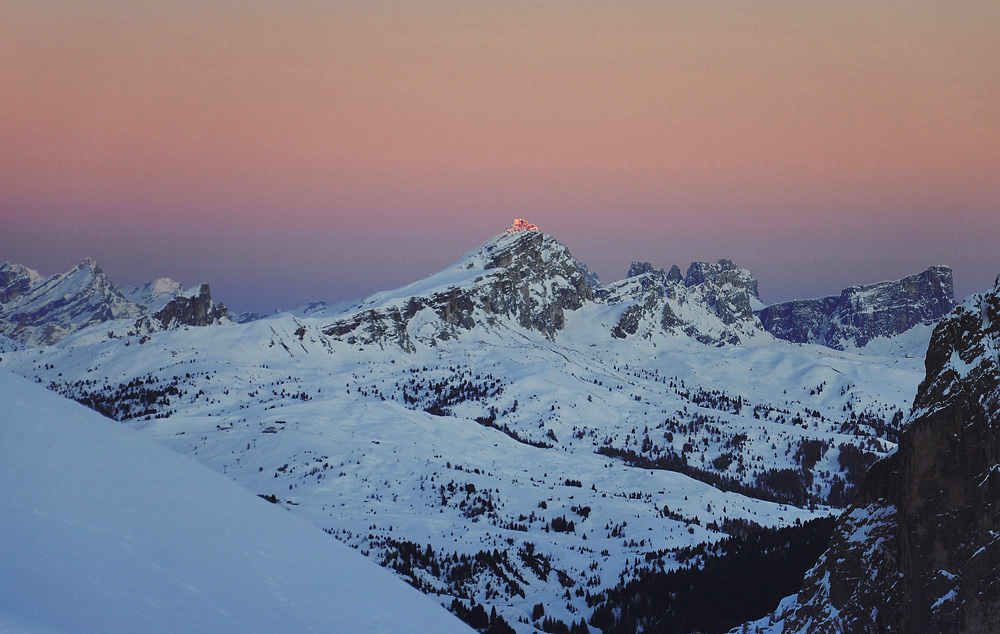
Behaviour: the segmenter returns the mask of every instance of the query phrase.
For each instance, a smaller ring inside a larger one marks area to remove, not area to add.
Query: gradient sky
[[[119,285],[168,275],[187,285],[209,281],[215,297],[236,310],[291,308],[309,301],[351,299],[413,281],[442,268],[523,216],[560,240],[605,281],[623,278],[631,260],[647,260],[659,267],[727,257],[756,274],[765,302],[838,293],[843,286],[898,278],[934,264],[952,265],[959,297],[989,287],[1000,270],[1000,9],[997,0],[844,2],[493,2],[170,0],[128,1],[0,0],[0,259],[20,262],[47,274],[64,271],[91,255]]]

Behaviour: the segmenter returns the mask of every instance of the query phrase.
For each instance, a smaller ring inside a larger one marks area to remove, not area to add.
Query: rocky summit
[[[479,324],[491,329],[507,319],[526,329],[541,332],[550,340],[565,327],[566,313],[580,308],[594,296],[594,279],[560,242],[536,229],[520,229],[497,236],[465,256],[451,267],[427,279],[394,292],[379,294],[361,303],[354,314],[334,321],[324,330],[324,334],[351,343],[394,345],[407,352],[414,349],[414,338],[429,345],[453,338]]]
[[[997,345],[1000,338],[1000,276],[993,290],[971,297],[935,327],[925,361],[926,375],[918,390],[909,421],[901,433],[897,451],[873,466],[862,482],[853,506],[842,515],[826,553],[808,574],[794,604],[770,620],[784,623],[784,632],[960,632],[977,633],[995,632],[1000,621],[1000,370]]]
[[[949,312],[955,304],[951,269],[945,266],[933,266],[920,273],[895,281],[848,287],[838,295],[815,299],[789,301],[768,306],[758,312],[763,327],[776,337],[796,343],[816,343],[840,350],[849,345],[861,348],[877,337],[889,337],[902,333],[919,324],[932,324]]]

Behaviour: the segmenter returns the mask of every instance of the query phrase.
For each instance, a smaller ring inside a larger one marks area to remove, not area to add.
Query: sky
[[[755,273],[764,302],[829,295],[848,285],[901,278],[935,264],[953,266],[958,297],[990,287],[1000,268],[1000,6],[995,0],[854,2],[444,1],[191,0],[0,0],[0,257],[53,275],[93,256],[115,283],[134,285],[166,275],[187,285],[211,282],[214,297],[238,311],[294,308],[309,301],[353,299],[415,281],[452,263],[521,216],[561,241],[605,282],[623,278],[632,259],[662,267],[729,258]]]

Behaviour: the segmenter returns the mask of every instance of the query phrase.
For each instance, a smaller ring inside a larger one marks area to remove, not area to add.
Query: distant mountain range
[[[863,347],[876,337],[892,337],[917,325],[935,323],[955,307],[952,273],[948,267],[934,266],[919,274],[909,276],[901,280],[861,286],[853,286],[843,290],[840,295],[811,300],[799,300],[771,305],[757,312],[764,328],[779,338],[800,343],[817,343],[842,350],[845,346]]]
[[[121,320],[141,320],[137,327],[147,331],[179,327],[183,325],[207,325],[228,320],[228,313],[223,305],[213,305],[209,285],[203,284],[186,291],[175,281],[165,278],[150,282],[139,288],[129,287],[121,289],[111,282],[95,260],[87,257],[81,264],[66,273],[45,277],[22,265],[7,262],[0,264],[0,334],[27,346],[55,344],[76,331],[107,322]]]
[[[850,287],[838,296],[765,305],[760,301],[755,276],[728,260],[692,263],[683,277],[675,264],[668,274],[646,262],[634,262],[624,280],[603,285],[552,236],[530,229],[500,235],[471,252],[448,269],[398,291],[379,293],[354,305],[341,304],[327,314],[346,313],[344,318],[334,320],[325,333],[339,339],[412,349],[414,343],[405,326],[419,313],[433,312],[441,322],[433,330],[416,336],[427,341],[446,339],[478,325],[488,326],[508,318],[553,340],[566,326],[566,315],[591,303],[623,308],[611,328],[613,337],[650,336],[652,332],[682,333],[707,345],[737,344],[763,331],[790,342],[822,344],[833,348],[862,347],[877,337],[891,338],[915,326],[933,324],[952,309],[955,304],[951,270],[941,265],[898,281]],[[90,257],[67,273],[45,277],[20,264],[0,263],[0,333],[24,345],[50,345],[83,328],[108,321],[146,317],[142,330],[217,323],[230,318],[224,306],[213,304],[207,283],[185,291],[180,284],[166,277],[124,290],[114,285]],[[319,301],[295,312],[304,316],[329,307]],[[257,314],[244,314],[235,321],[244,322],[260,318]]]
[[[902,492],[870,482],[903,454],[925,414],[960,394],[990,398],[989,340],[970,321],[987,314],[980,298],[956,308],[950,270],[939,266],[894,282],[846,288],[839,296],[764,306],[751,273],[727,259],[665,270],[634,262],[624,279],[603,285],[555,238],[524,224],[490,239],[444,270],[404,287],[334,307],[318,302],[291,312],[234,319],[212,301],[207,285],[181,292],[180,285],[163,279],[138,288],[118,290],[91,260],[64,275],[45,278],[13,263],[0,268],[0,365],[130,426],[191,457],[356,548],[438,600],[481,632],[582,631],[587,623],[605,633],[662,629],[657,591],[698,597],[669,611],[693,630],[720,631],[745,622],[763,632],[778,622],[811,632],[811,616],[841,610],[850,597],[826,595],[811,572],[797,599],[786,599],[768,620],[756,622],[796,589],[804,571],[796,558],[753,559],[754,547],[778,552],[826,538],[814,521],[847,509],[879,518],[881,535],[897,530],[884,502],[873,501]],[[715,571],[701,579],[741,578],[749,560],[784,580],[745,604],[699,590],[698,570]],[[850,556],[865,564],[880,585],[871,549],[849,554],[860,539],[842,516],[835,529]],[[964,464],[942,436],[927,447],[941,446],[948,461]],[[846,582],[860,607],[868,586]],[[984,341],[975,355],[962,352],[970,341]],[[987,457],[969,468],[986,475]]]

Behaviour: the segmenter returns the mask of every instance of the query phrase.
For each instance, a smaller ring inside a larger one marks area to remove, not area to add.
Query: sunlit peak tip
[[[508,226],[506,233],[511,234],[526,231],[539,231],[538,226],[521,218],[516,218],[512,224]]]

